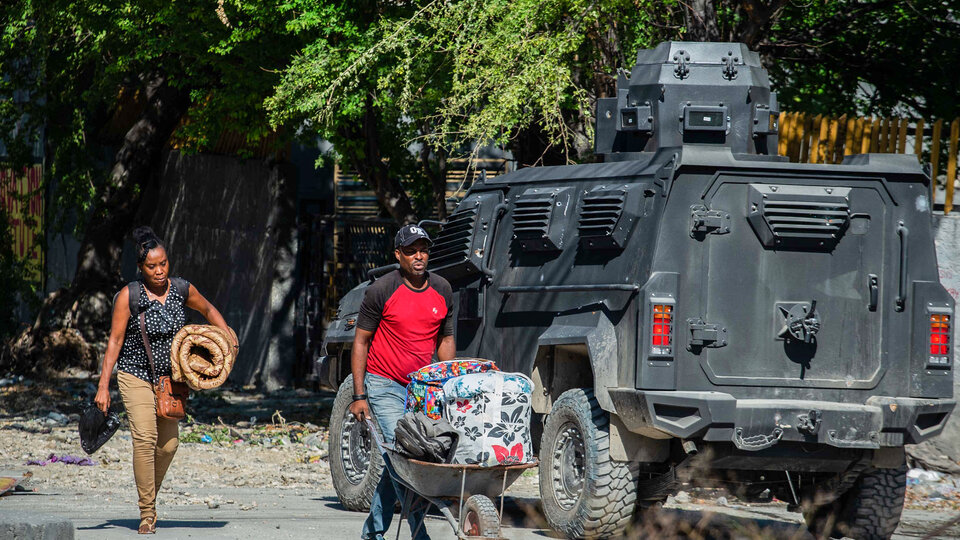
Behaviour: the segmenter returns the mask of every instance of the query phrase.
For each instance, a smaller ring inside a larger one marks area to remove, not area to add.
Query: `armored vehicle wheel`
[[[880,469],[868,468],[849,490],[832,503],[804,511],[804,516],[808,529],[819,538],[838,538],[847,537],[859,539],[887,539],[892,536],[900,521],[906,487],[906,465],[902,463],[900,467],[892,469]]]
[[[331,412],[329,450],[331,476],[335,490],[342,505],[349,510],[358,511],[368,511],[372,497],[383,470],[382,456],[376,451],[374,442],[366,424],[357,421],[349,411],[348,407],[352,401],[353,387],[353,378],[351,374],[340,386]]]
[[[565,392],[558,398],[545,422],[540,454],[540,492],[545,515],[550,526],[570,538],[615,536],[622,533],[630,521],[636,506],[639,467],[637,463],[613,461],[609,452],[609,414],[601,409],[590,389],[572,389]]]
[[[491,499],[484,495],[472,495],[465,502],[460,524],[462,533],[469,537],[499,538],[501,525],[500,519],[496,508]]]

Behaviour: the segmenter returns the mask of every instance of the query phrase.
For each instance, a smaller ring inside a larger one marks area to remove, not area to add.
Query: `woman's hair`
[[[142,226],[135,229],[132,234],[136,246],[137,262],[138,264],[142,263],[146,258],[149,251],[157,247],[163,247],[163,243],[160,239],[149,226]]]

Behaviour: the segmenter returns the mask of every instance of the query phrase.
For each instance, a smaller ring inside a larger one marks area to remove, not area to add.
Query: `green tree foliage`
[[[612,93],[615,69],[630,66],[636,50],[677,35],[678,25],[669,22],[676,2],[566,0],[557,2],[491,0],[405,3],[386,12],[370,7],[349,10],[303,7],[300,19],[305,26],[322,27],[322,37],[305,49],[287,71],[275,95],[266,102],[276,123],[304,118],[325,137],[333,141],[338,153],[354,161],[368,156],[361,140],[344,140],[343,135],[363,135],[349,130],[362,122],[368,102],[376,109],[383,133],[390,133],[393,152],[404,154],[411,143],[426,145],[432,155],[469,153],[479,140],[512,148],[524,164],[566,162],[588,158],[591,149],[592,101]],[[389,155],[390,162],[402,167],[403,156]],[[526,135],[542,141],[530,149]],[[331,9],[351,23],[330,18]]]
[[[188,149],[202,151],[226,129],[243,131],[252,143],[270,130],[262,105],[294,51],[302,46],[297,35],[287,31],[285,13],[274,4],[233,0],[105,0],[94,2],[67,0],[9,0],[0,4],[0,75],[0,136],[14,158],[24,159],[32,135],[45,132],[45,187],[55,185],[48,207],[52,223],[64,216],[76,221],[82,242],[77,272],[70,289],[50,297],[32,338],[17,341],[31,351],[40,348],[44,332],[66,325],[83,330],[94,343],[107,328],[105,307],[120,282],[120,256],[124,238],[139,216],[151,216],[151,200],[142,194],[157,188],[162,152],[172,137]],[[32,353],[22,350],[18,356],[28,362]]]
[[[889,115],[893,113],[926,117],[953,118],[960,114],[960,103],[956,96],[959,78],[956,61],[960,56],[960,4],[940,0],[872,1],[856,0],[818,1],[787,4],[772,26],[768,39],[759,44],[759,49],[770,61],[771,75],[785,108],[804,112],[837,114],[850,113]]]
[[[14,0],[2,4],[3,40],[0,50],[0,71],[5,77],[0,87],[3,123],[0,135],[17,156],[23,156],[22,147],[31,141],[10,138],[12,123],[26,121],[19,132],[39,133],[45,127],[48,178],[56,178],[58,187],[52,206],[54,212],[75,212],[82,232],[91,221],[101,221],[117,209],[108,203],[110,192],[127,180],[135,186],[124,192],[135,197],[149,184],[151,178],[120,178],[115,165],[126,156],[110,154],[119,147],[136,143],[130,137],[149,138],[149,133],[131,133],[137,121],[148,120],[148,130],[162,123],[177,130],[177,137],[188,149],[203,150],[225,129],[244,131],[250,141],[257,141],[270,130],[261,104],[299,43],[287,33],[283,13],[274,6],[256,3],[201,0],[172,2],[161,0],[82,2],[67,0]],[[151,87],[165,88],[167,122],[149,117],[160,112],[147,98]],[[29,94],[30,99],[11,99],[16,94]],[[165,145],[169,138],[160,137],[156,144]]]
[[[899,104],[924,115],[955,113],[955,73],[949,67],[960,47],[955,9],[950,2],[915,0],[905,2],[852,0],[800,2],[784,0],[693,1],[653,0],[561,0],[549,2],[530,0],[485,0],[388,3],[362,2],[347,10],[334,3],[315,8],[316,2],[294,2],[302,28],[321,28],[323,37],[303,50],[267,103],[275,122],[306,120],[352,161],[375,158],[359,139],[339,138],[362,123],[370,103],[396,155],[382,150],[380,157],[390,160],[392,176],[410,171],[405,149],[410,142],[425,143],[433,156],[468,152],[476,141],[492,142],[511,149],[521,165],[561,163],[591,159],[593,110],[596,98],[612,95],[615,70],[631,67],[636,51],[666,39],[742,41],[760,52],[787,109],[811,112],[888,112]]]

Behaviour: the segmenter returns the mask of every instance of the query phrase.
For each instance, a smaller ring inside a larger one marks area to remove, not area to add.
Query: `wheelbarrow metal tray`
[[[441,464],[411,459],[392,451],[387,450],[389,458],[397,476],[412,489],[422,496],[438,498],[443,497],[465,497],[475,494],[482,494],[492,499],[501,495],[502,491],[511,485],[525,470],[539,465],[536,461],[530,463],[489,467],[485,466],[465,464]]]

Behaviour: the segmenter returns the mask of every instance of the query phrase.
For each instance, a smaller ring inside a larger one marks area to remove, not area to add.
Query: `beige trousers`
[[[127,414],[130,426],[133,449],[133,466],[135,482],[137,486],[141,519],[148,518],[156,518],[156,496],[166,472],[178,448],[178,421],[158,417],[156,413],[155,393],[152,385],[128,373],[120,371],[117,376],[119,389]]]

